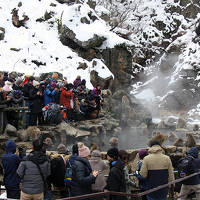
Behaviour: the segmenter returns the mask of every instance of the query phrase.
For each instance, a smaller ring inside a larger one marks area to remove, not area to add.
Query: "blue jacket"
[[[197,147],[192,147],[187,151],[187,155],[192,156],[194,159],[192,163],[194,171],[194,172],[198,172],[200,167],[200,159],[198,157],[198,152],[199,154]],[[193,177],[192,177],[184,181],[184,184],[187,185],[195,185],[200,184],[200,179],[198,175]]]
[[[46,88],[43,95],[44,95],[44,105],[46,105],[50,103],[55,103],[55,101],[57,93],[55,90],[52,90],[48,88]]]
[[[2,157],[2,163],[4,170],[4,180],[5,186],[12,186],[19,185],[20,183],[20,178],[17,174],[16,172],[21,160],[18,155],[15,154],[17,145],[12,141],[10,140],[9,139],[6,143],[6,155],[5,153]]]

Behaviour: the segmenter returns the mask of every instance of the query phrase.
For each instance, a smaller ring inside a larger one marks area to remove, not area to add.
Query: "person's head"
[[[35,88],[39,88],[40,83],[37,81],[33,80],[33,85]]]
[[[12,89],[12,83],[8,81],[6,81],[4,86],[3,87],[3,91],[8,92],[10,92]]]
[[[187,151],[187,155],[189,155],[195,158],[199,158],[198,157],[199,152],[197,147],[192,147]]]
[[[31,75],[28,79],[29,84],[33,84],[33,81],[36,79],[32,76]]]
[[[96,86],[97,91],[98,90],[102,89],[101,88],[101,87],[98,83]]]
[[[11,140],[7,140],[9,141],[6,141],[5,145],[6,149],[6,153],[15,153],[16,151],[16,147],[17,147],[16,143]]]
[[[107,160],[110,162],[117,160],[118,160],[119,152],[117,148],[112,148],[108,150],[107,153]]]
[[[21,86],[22,88],[23,84],[23,79],[19,78],[17,78],[17,81],[16,79],[15,83],[17,86]]]
[[[79,147],[78,151],[79,149],[79,156],[85,159],[89,160],[90,156],[90,151],[88,147],[84,145],[80,146],[82,147]]]
[[[33,150],[36,151],[42,151],[43,147],[43,143],[42,140],[37,139],[33,141]]]
[[[76,78],[77,80],[81,80],[81,76],[79,74]]]
[[[159,145],[160,147],[160,142],[155,140],[156,141],[152,141],[150,145],[150,147],[154,146],[155,145]]]
[[[58,73],[56,72],[55,71],[52,75],[52,79],[57,80],[58,78]]]
[[[127,152],[124,150],[120,150],[119,153],[119,159],[126,164],[127,163],[128,163],[129,156]]]
[[[56,82],[52,81],[50,84],[51,88],[55,88],[56,86]]]
[[[148,155],[148,151],[145,149],[141,149],[138,153],[139,157],[141,160],[146,156]]]
[[[59,144],[57,148],[58,154],[66,154],[67,150],[64,144]]]

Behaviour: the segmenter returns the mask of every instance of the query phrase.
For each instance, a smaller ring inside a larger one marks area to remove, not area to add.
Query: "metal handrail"
[[[150,189],[144,192],[139,193],[137,194],[133,194],[120,192],[116,192],[112,191],[104,192],[95,193],[84,195],[79,196],[71,197],[60,199],[61,200],[78,200],[88,198],[94,197],[105,196],[109,197],[110,195],[123,196],[127,196],[139,198],[143,196],[159,190],[170,186],[183,181],[200,174],[200,172],[197,172],[182,178],[177,179],[166,184]],[[178,197],[179,198],[183,196],[186,196],[191,193],[192,192],[185,194]]]

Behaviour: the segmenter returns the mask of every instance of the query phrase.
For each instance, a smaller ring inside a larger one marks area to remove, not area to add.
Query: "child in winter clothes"
[[[137,169],[134,173],[134,177],[135,176],[138,178],[139,182],[139,187],[142,192],[148,189],[147,186],[147,180],[140,175],[139,172],[141,170],[143,158],[148,155],[148,151],[144,149],[141,149],[138,153],[140,160],[138,162],[138,171]],[[145,194],[143,197],[142,195],[142,200],[146,200],[147,198]]]

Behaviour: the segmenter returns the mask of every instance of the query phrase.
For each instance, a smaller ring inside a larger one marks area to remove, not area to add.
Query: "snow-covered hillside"
[[[43,72],[56,71],[60,72],[71,82],[79,73],[87,82],[87,87],[91,88],[90,77],[90,71],[95,70],[98,72],[100,77],[106,78],[113,74],[107,67],[103,58],[96,57],[92,59],[85,59],[73,49],[68,46],[64,46],[60,41],[58,27],[61,24],[69,28],[76,37],[76,40],[83,42],[90,40],[95,34],[105,39],[99,47],[95,47],[95,50],[101,51],[102,49],[111,48],[118,44],[127,44],[131,47],[133,56],[133,70],[128,69],[124,72],[128,73],[135,82],[132,93],[141,99],[156,103],[157,108],[163,107],[169,109],[189,109],[195,107],[200,99],[199,66],[199,61],[200,47],[196,37],[195,28],[199,17],[200,3],[198,0],[165,0],[161,1],[153,0],[119,0],[81,0],[78,4],[71,0],[30,0],[32,1],[22,0],[21,3],[14,0],[0,1],[0,27],[5,28],[5,36],[3,40],[0,40],[0,65],[1,71],[17,71],[25,73],[37,75]],[[13,25],[12,20],[12,9],[17,8],[20,19],[27,15],[29,19],[24,25],[18,28]],[[80,63],[84,63],[88,66],[85,70],[79,67]],[[89,1],[94,3],[94,10],[88,4]]]
[[[112,74],[108,68],[105,65],[101,59],[95,59],[96,63],[96,66],[92,66],[92,61],[88,61],[78,56],[78,54],[68,47],[63,45],[59,40],[58,27],[58,21],[72,29],[79,40],[84,41],[90,39],[95,34],[106,37],[106,40],[100,48],[112,47],[121,43],[127,42],[125,39],[121,38],[114,33],[108,30],[111,28],[102,20],[95,13],[86,3],[73,5],[61,4],[54,0],[47,0],[43,1],[33,0],[30,1],[22,0],[20,4],[15,0],[11,0],[7,1],[0,1],[0,27],[5,28],[5,39],[0,41],[0,71],[16,71],[29,74],[37,75],[43,72],[59,71],[67,78],[69,82],[73,81],[77,75],[81,75],[81,77],[87,80],[87,87],[91,88],[92,86],[90,82],[90,70],[96,70],[99,74],[99,76],[104,78],[108,77]],[[27,15],[29,19],[25,24],[26,25],[18,28],[13,25],[12,20],[12,11],[14,8],[18,9],[19,19],[23,19],[23,15]],[[83,16],[89,19],[88,13],[91,13],[96,16],[97,20],[88,24],[82,24],[80,20]],[[87,69],[77,69],[80,63],[86,63],[88,67]],[[47,20],[43,20],[45,13],[50,13],[51,17]]]

